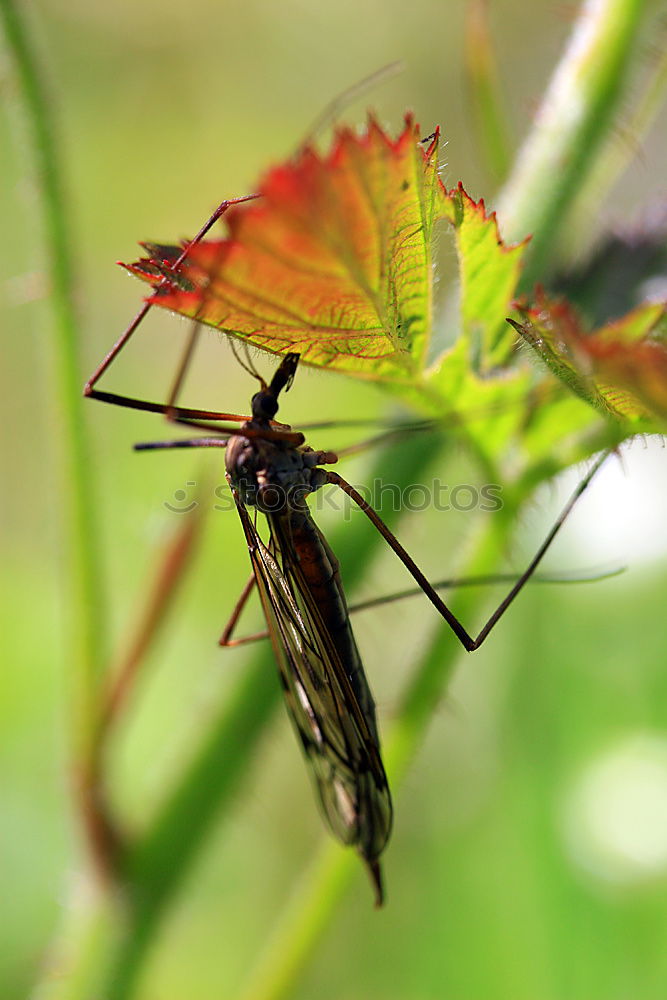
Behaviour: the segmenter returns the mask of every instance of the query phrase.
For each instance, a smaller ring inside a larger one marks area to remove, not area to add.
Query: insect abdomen
[[[378,736],[374,702],[365,675],[361,659],[351,627],[341,579],[339,563],[331,548],[308,512],[292,510],[289,514],[289,529],[294,549],[298,554],[300,569],[313,596],[321,617],[335,646],[355,694],[373,735],[377,741]]]

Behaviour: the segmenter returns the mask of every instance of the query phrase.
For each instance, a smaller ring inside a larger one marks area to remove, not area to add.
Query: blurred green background
[[[389,906],[375,914],[362,870],[293,996],[318,998],[580,1000],[664,997],[667,972],[667,638],[664,627],[667,540],[664,520],[665,454],[636,443],[626,456],[626,478],[610,470],[578,511],[550,565],[557,570],[628,562],[623,577],[589,586],[536,587],[525,594],[482,651],[463,663],[404,786],[397,792],[395,833],[386,857]],[[28,8],[61,130],[84,331],[81,384],[136,310],[142,289],[113,264],[134,257],[136,240],[190,237],[221,198],[250,192],[263,168],[290,153],[314,117],[336,93],[390,61],[403,59],[406,69],[346,115],[357,122],[367,103],[395,130],[410,107],[427,133],[439,122],[445,135],[443,179],[493,203],[494,186],[473,137],[463,70],[463,3],[419,0],[406,4],[251,0],[93,4],[79,0],[42,0]],[[71,883],[82,877],[81,843],[72,809],[67,759],[68,693],[58,408],[51,385],[53,359],[36,194],[9,59],[3,58],[0,208],[4,231],[0,259],[3,354],[0,389],[4,482],[1,493],[3,648],[0,759],[0,996],[23,1000],[72,901]],[[292,731],[281,712],[263,739],[231,819],[216,826],[161,930],[137,994],[140,1000],[207,1000],[234,995],[323,833]],[[219,650],[215,642],[247,574],[247,556],[235,516],[211,511],[200,552],[144,673],[131,711],[115,742],[111,766],[114,803],[128,828],[142,828],[251,653]],[[89,401],[85,412],[95,444],[93,468],[114,649],[120,648],[178,517],[163,505],[191,483],[206,482],[205,503],[223,477],[219,454],[134,455],[131,443],[167,435],[158,419]],[[509,119],[517,143],[526,130],[569,29],[569,8],[496,0],[490,8]],[[417,600],[399,609],[363,613],[354,626],[385,726],[414,658],[435,625]],[[187,325],[176,319],[154,314],[102,387],[163,399]],[[388,404],[375,388],[311,370],[301,372],[282,412],[293,423],[331,416],[380,416]],[[217,334],[208,331],[186,394],[188,403],[244,411],[252,387]],[[601,230],[637,216],[664,190],[665,116],[596,220]],[[405,519],[400,536],[430,575],[445,576],[474,516],[427,513]],[[521,522],[508,564],[520,567],[559,507],[556,494],[545,493]],[[363,597],[406,585],[404,575],[388,555],[368,566]],[[439,473],[444,482],[477,482],[463,453]],[[357,483],[373,458],[363,456],[341,471]],[[348,432],[326,435],[326,446],[349,442]],[[446,268],[454,256],[443,235],[440,251]],[[266,684],[276,683],[268,653]]]

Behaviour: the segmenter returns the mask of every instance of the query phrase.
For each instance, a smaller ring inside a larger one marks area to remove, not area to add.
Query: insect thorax
[[[326,482],[326,472],[317,466],[322,454],[306,446],[296,446],[289,442],[258,437],[247,438],[239,435],[229,441],[226,451],[226,469],[228,481],[245,505],[255,507],[265,513],[276,513],[286,509],[297,510],[306,507],[305,497]]]

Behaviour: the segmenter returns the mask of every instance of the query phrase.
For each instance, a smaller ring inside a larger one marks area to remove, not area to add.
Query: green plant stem
[[[347,888],[361,869],[360,858],[351,850],[346,850],[329,839],[323,839],[319,849],[278,918],[278,922],[250,972],[246,982],[237,996],[237,1000],[274,1000],[291,995],[291,990],[299,978],[327,928]]]
[[[343,852],[333,844],[326,843],[281,915],[273,933],[240,994],[240,1000],[281,1000],[289,995],[333,916],[335,908],[360,861],[351,851]],[[439,627],[430,647],[415,671],[403,695],[397,718],[384,745],[383,754],[391,786],[396,790],[420,746],[430,718],[442,698],[462,649],[447,625]],[[511,529],[513,519],[508,510],[499,517],[494,517],[482,533],[472,557],[465,570],[466,576],[493,571]],[[459,591],[451,606],[463,621],[471,621],[487,599],[482,592]]]
[[[48,952],[42,960],[39,981],[30,994],[30,1000],[88,1000],[105,996],[102,991],[109,957],[124,921],[123,900],[98,880],[77,879],[76,884],[72,886],[69,898],[65,902],[59,931]]]
[[[595,235],[594,216],[596,208],[612,188],[631,160],[636,158],[643,139],[649,131],[664,104],[667,91],[667,23],[663,20],[662,24],[657,25],[658,34],[653,46],[649,69],[634,100],[633,107],[623,123],[623,136],[612,135],[608,138],[603,151],[583,186],[577,193],[571,214],[572,223],[561,239],[562,255],[568,260],[572,260],[586,252],[590,248],[591,237]]]
[[[50,304],[54,320],[55,348],[54,384],[62,417],[62,432],[59,445],[63,459],[62,493],[68,543],[69,580],[63,589],[69,616],[71,648],[66,655],[72,666],[74,692],[73,735],[77,761],[84,760],[90,749],[97,719],[99,688],[105,656],[105,634],[100,566],[91,482],[91,451],[83,412],[78,347],[78,326],[74,298],[74,269],[60,161],[50,106],[40,74],[38,57],[31,43],[22,5],[14,0],[0,0],[0,10],[6,39],[14,64],[34,156],[34,172],[37,180],[50,285]]]
[[[7,46],[13,61],[27,131],[30,136],[50,288],[49,302],[53,319],[53,384],[61,420],[58,447],[62,461],[60,496],[67,548],[67,578],[61,589],[68,622],[66,661],[70,666],[72,707],[69,725],[82,825],[90,833],[86,820],[96,810],[85,777],[93,751],[103,668],[106,661],[104,604],[101,589],[102,574],[97,543],[98,535],[92,491],[91,452],[83,411],[78,346],[79,338],[74,289],[74,269],[60,161],[49,101],[40,74],[38,57],[32,45],[22,5],[14,0],[0,0],[0,13]],[[74,914],[69,913],[53,947],[55,970],[45,969],[34,995],[41,999],[58,995],[65,975],[69,1000],[89,1000],[90,967],[98,968],[98,955],[108,950],[109,931],[116,923],[114,899],[98,875],[105,862],[95,857],[96,845],[90,840],[91,855],[98,863],[90,889],[97,902],[83,907],[83,917],[79,920],[80,892],[77,886]],[[68,977],[70,966],[81,974]]]
[[[642,20],[651,4],[644,0],[587,0],[583,4],[566,51],[554,74],[531,131],[520,153],[515,167],[497,205],[503,238],[511,240],[532,236],[521,287],[524,291],[543,278],[554,260],[554,250],[567,226],[574,197],[591,170],[601,146],[611,129],[627,91],[627,84]]]

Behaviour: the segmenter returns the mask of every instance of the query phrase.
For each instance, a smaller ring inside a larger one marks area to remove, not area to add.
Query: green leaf
[[[473,368],[481,373],[487,373],[506,360],[514,340],[505,320],[517,288],[526,241],[511,245],[505,244],[501,238],[495,212],[487,214],[484,201],[474,202],[460,184],[447,194],[446,216],[454,229],[460,277],[460,307],[461,337],[472,354],[470,358]],[[441,366],[447,361],[446,353],[441,359]]]

